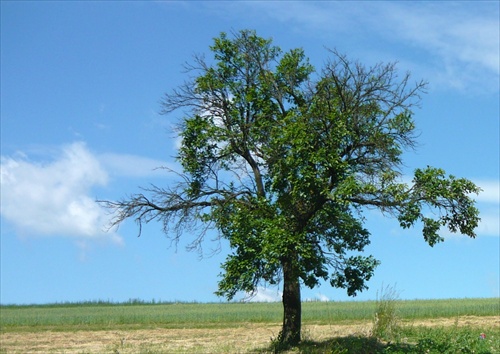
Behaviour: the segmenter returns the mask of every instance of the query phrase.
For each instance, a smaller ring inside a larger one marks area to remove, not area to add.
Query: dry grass
[[[419,320],[412,320],[408,322],[413,326],[434,327],[449,327],[453,326],[464,327],[496,327],[500,332],[500,316],[459,316],[461,317],[449,318],[442,318]]]
[[[270,339],[278,334],[280,328],[279,324],[265,324],[243,323],[237,326],[225,328],[151,329],[59,332],[50,331],[42,332],[12,332],[0,334],[0,353],[141,353],[250,353],[254,352],[265,353],[270,344]],[[304,336],[307,340],[322,341],[337,337],[356,335],[368,335],[371,328],[370,321],[351,322],[329,325],[304,324],[303,329]],[[500,318],[496,316],[480,317],[467,316],[458,318],[448,318],[412,321],[412,325],[419,326],[462,326],[487,325],[500,329]]]
[[[46,353],[50,352],[77,353],[205,353],[248,353],[256,351],[264,351],[270,344],[270,339],[278,334],[280,328],[279,324],[270,325],[256,324],[243,324],[237,327],[210,329],[171,329],[129,330],[58,332],[39,332],[35,333],[23,332],[5,333],[1,335],[1,347],[3,352],[10,353]],[[356,324],[328,326],[322,325],[304,325],[304,333],[309,338],[320,340],[335,336],[357,333],[365,333],[369,328],[369,322]]]

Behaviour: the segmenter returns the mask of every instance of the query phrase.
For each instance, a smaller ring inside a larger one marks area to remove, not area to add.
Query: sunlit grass
[[[0,321],[1,331],[23,330],[44,330],[48,328],[62,331],[79,329],[104,329],[115,326],[126,328],[144,328],[158,326],[166,328],[188,328],[223,327],[229,324],[242,322],[253,323],[279,323],[282,319],[282,303],[148,303],[134,301],[122,304],[103,302],[96,302],[19,306],[0,306]],[[465,316],[492,316],[500,314],[500,302],[498,298],[489,299],[463,299],[396,301],[399,317],[404,320]],[[376,301],[354,302],[305,302],[302,307],[304,323],[330,324],[345,321],[372,320],[377,306]]]
[[[78,352],[163,353],[206,353],[209,347],[209,352],[226,353],[242,352],[263,353],[273,353],[276,348],[272,347],[271,340],[279,331],[282,314],[282,303],[148,303],[131,299],[128,303],[117,304],[104,301],[24,306],[0,306],[0,353],[45,352],[49,349],[59,353],[69,348],[80,348]],[[368,353],[372,354],[383,353],[483,353],[500,353],[500,298],[398,301],[389,296],[378,301],[358,302],[303,302],[303,342],[286,353]],[[397,332],[382,332],[377,335],[373,329],[375,314],[388,313],[385,300],[397,309]]]
[[[492,335],[483,339],[479,338],[476,328],[462,328],[458,329],[454,327],[446,328],[434,328],[430,329],[424,327],[407,330],[402,334],[409,334],[412,338],[390,342],[382,341],[374,337],[370,337],[355,335],[333,338],[322,341],[307,340],[303,342],[294,350],[289,353],[320,354],[326,353],[337,354],[347,354],[351,353],[362,354],[458,354],[463,353],[496,354],[500,353],[500,337],[497,330],[492,329],[490,332]],[[268,350],[263,350],[259,353],[266,353],[271,352]]]

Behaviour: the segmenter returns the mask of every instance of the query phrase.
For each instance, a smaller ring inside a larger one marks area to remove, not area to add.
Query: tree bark
[[[284,283],[283,288],[283,303],[284,313],[282,330],[279,338],[281,343],[288,346],[295,345],[299,343],[301,339],[301,301],[300,284],[298,275],[294,268],[293,261],[285,260],[283,263],[283,279]]]

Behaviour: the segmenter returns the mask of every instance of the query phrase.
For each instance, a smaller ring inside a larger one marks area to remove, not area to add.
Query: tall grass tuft
[[[400,323],[398,315],[398,308],[399,294],[394,286],[386,286],[381,289],[380,294],[377,290],[376,308],[373,320],[372,336],[378,339],[392,340],[395,339],[400,331]]]

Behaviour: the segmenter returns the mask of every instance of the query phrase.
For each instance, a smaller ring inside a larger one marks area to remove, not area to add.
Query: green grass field
[[[308,329],[338,326],[362,325],[366,328],[371,326],[377,306],[377,301],[359,302],[304,302],[302,310],[305,339],[301,347],[291,352],[313,353],[500,353],[500,298],[466,299],[394,301],[400,326],[389,338],[375,338],[365,334],[338,336],[319,340],[308,336]],[[161,329],[170,333],[185,333],[189,330],[204,334],[208,341],[219,333],[228,333],[232,330],[248,326],[254,330],[267,327],[278,328],[282,318],[282,304],[276,303],[145,303],[138,300],[120,304],[101,302],[71,303],[20,306],[14,305],[0,306],[0,353],[21,352],[28,349],[24,347],[6,350],[9,336],[17,336],[16,342],[22,342],[23,335],[34,336],[38,333],[65,333],[69,336],[79,333],[119,331],[130,334]],[[156,347],[147,340],[143,340],[151,345],[146,350],[130,347],[128,352],[162,353],[167,352],[190,352],[162,347]],[[256,342],[242,352],[264,352],[273,351],[264,343]],[[421,325],[422,321],[432,324],[434,319],[449,319],[448,323],[457,324],[445,327]],[[215,347],[215,352],[231,352],[233,347],[228,345]],[[486,341],[477,339],[481,332],[489,333]],[[474,323],[461,320],[460,325],[457,319],[474,318]],[[480,318],[488,318],[490,322],[482,324]],[[202,344],[199,350],[191,348],[194,352],[204,352]],[[235,334],[234,343],[241,334]],[[497,316],[492,323],[491,316]],[[191,337],[187,334],[187,343]],[[126,352],[126,346],[120,352]],[[192,341],[199,340],[193,336]]]
[[[282,317],[282,303],[151,303],[133,302],[122,304],[103,302],[81,303],[17,306],[0,306],[0,319],[1,331],[17,330],[23,327],[35,330],[50,327],[56,330],[73,330],[77,327],[99,329],[111,326],[161,326],[170,328],[187,327],[224,326],[228,324],[241,322],[262,323],[279,323]],[[399,317],[406,320],[464,316],[492,316],[500,314],[500,300],[496,298],[483,299],[424,300],[396,301]],[[344,321],[372,320],[376,306],[376,301],[360,302],[305,302],[302,309],[304,322],[327,324]]]

